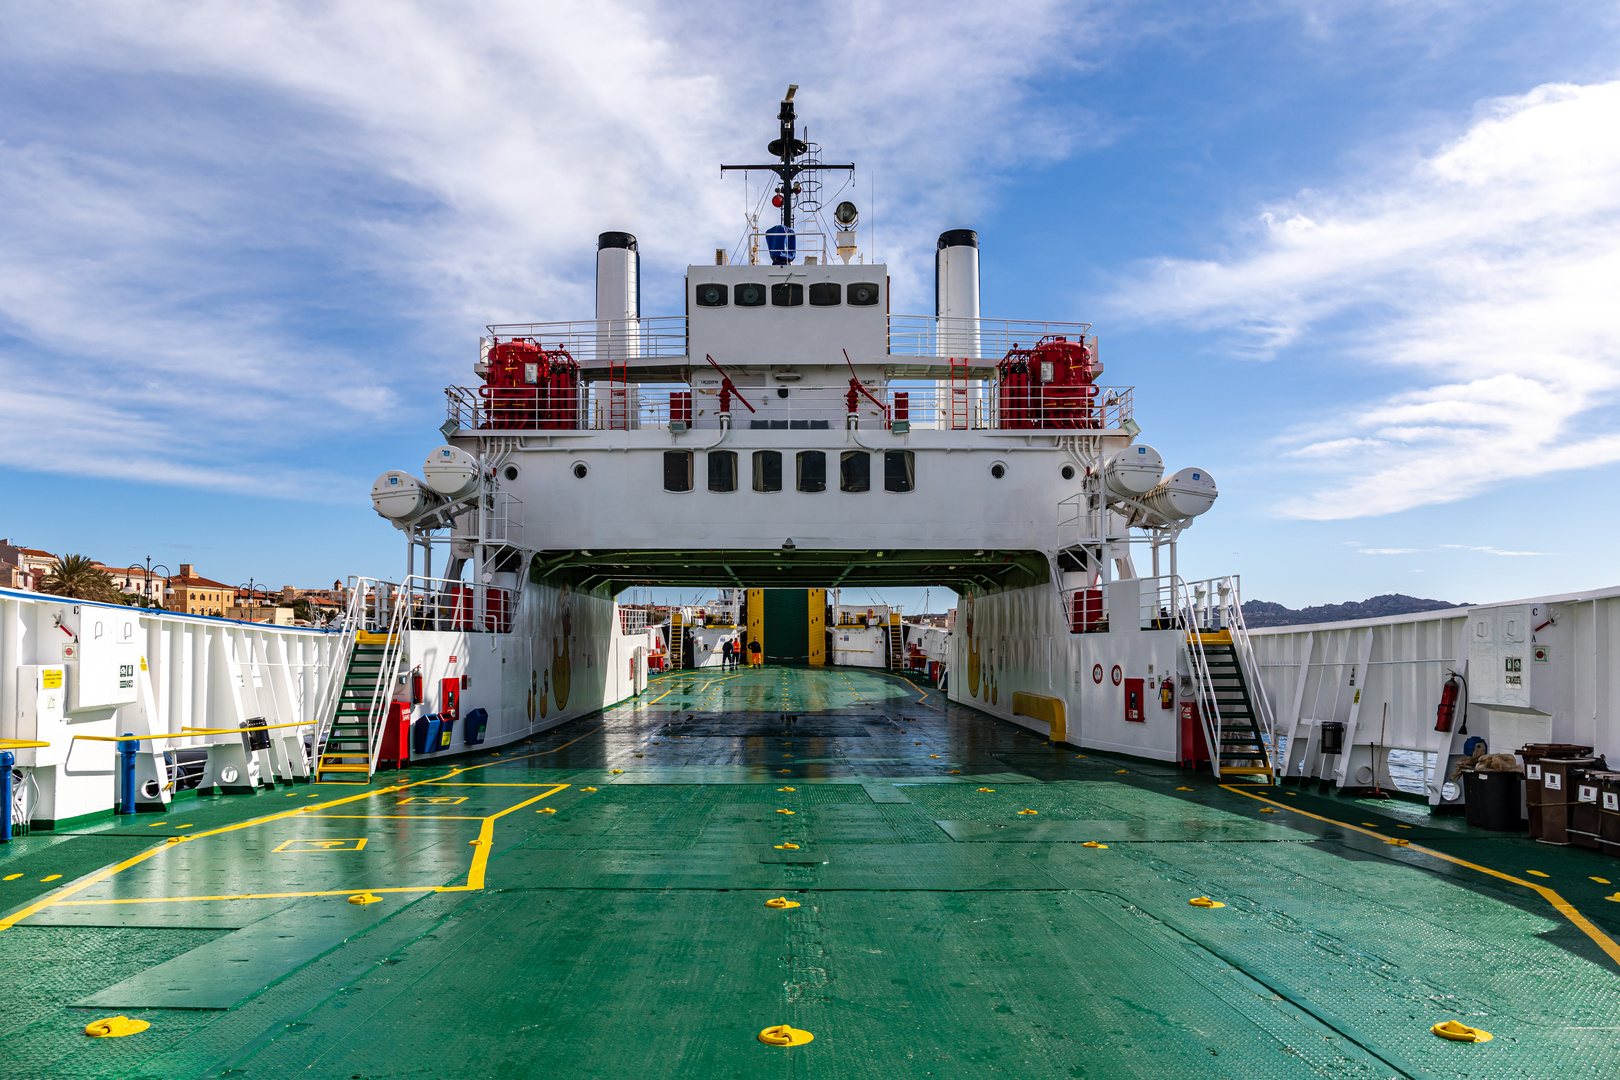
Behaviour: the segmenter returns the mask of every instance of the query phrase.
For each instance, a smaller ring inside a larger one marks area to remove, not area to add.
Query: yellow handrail
[[[74,735],[74,739],[115,742],[132,741],[152,741],[164,739],[183,738],[198,735],[212,735],[223,734],[240,735],[248,732],[313,726],[314,721],[301,721],[281,724],[258,726],[246,728],[220,729],[183,727],[180,733],[140,736],[102,736]],[[48,746],[50,743],[32,743],[26,745],[41,746]]]

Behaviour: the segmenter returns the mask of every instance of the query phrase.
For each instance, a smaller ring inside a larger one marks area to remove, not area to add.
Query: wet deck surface
[[[1619,866],[1602,856],[1478,832],[1411,806],[1215,782],[1162,765],[1076,753],[880,673],[770,669],[668,676],[633,703],[516,745],[379,778],[367,788],[293,786],[251,796],[184,799],[169,814],[20,839],[0,853],[0,905],[15,921],[0,933],[0,1076],[33,1077],[970,1077],[1599,1077],[1620,1065],[1620,970],[1603,946],[1620,926]],[[152,1024],[126,1039],[87,1039],[84,1024],[121,1013]],[[1454,1018],[1494,1033],[1487,1044],[1446,1043],[1428,1027]],[[758,1031],[783,1022],[815,1034],[805,1047],[762,1046]],[[1200,895],[1226,904],[1217,910],[1189,906]]]

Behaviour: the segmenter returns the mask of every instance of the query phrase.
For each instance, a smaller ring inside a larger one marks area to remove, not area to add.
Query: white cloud
[[[9,11],[1,55],[17,84],[52,88],[16,98],[0,128],[0,206],[0,383],[9,389],[0,447],[13,467],[127,476],[134,442],[167,461],[166,482],[229,485],[250,476],[270,490],[304,490],[311,474],[279,463],[286,454],[406,422],[430,432],[439,387],[465,381],[483,323],[590,317],[595,234],[619,227],[638,233],[650,281],[665,280],[742,233],[743,181],[719,178],[719,162],[757,159],[774,133],[776,104],[789,80],[800,84],[800,114],[829,159],[855,160],[866,251],[896,257],[896,291],[923,303],[933,237],[941,227],[970,224],[1008,170],[1065,155],[1091,123],[1084,110],[1048,111],[1035,101],[1042,82],[1092,56],[1100,19],[1086,7],[1047,2],[914,8],[843,5],[777,11],[625,5],[353,3],[335,6],[202,0],[194,3],[58,4]],[[90,426],[75,454],[47,450],[70,412]],[[649,295],[648,314],[679,307]]]
[[[1359,548],[1357,553],[1368,555],[1399,555],[1415,553],[1421,550],[1412,548]]]
[[[1620,387],[1620,82],[1546,85],[1524,95],[1488,102],[1465,133],[1396,177],[1370,180],[1339,193],[1312,192],[1265,212],[1246,252],[1224,263],[1165,259],[1115,298],[1134,319],[1181,321],[1238,332],[1246,348],[1266,357],[1329,348],[1332,364],[1364,367],[1370,384],[1404,382],[1407,386],[1381,397],[1329,404],[1280,440],[1309,488],[1281,508],[1286,515],[1312,519],[1353,518],[1461,499],[1510,480],[1620,461],[1620,437],[1600,425]]]
[[[1476,552],[1499,556],[1539,556],[1553,554],[1548,552],[1503,550],[1488,546],[1480,546],[1449,544],[1440,546],[1446,549]]]

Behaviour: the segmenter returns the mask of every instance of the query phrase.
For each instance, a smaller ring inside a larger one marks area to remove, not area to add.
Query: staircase
[[[315,783],[367,784],[376,768],[386,719],[403,659],[408,617],[414,605],[409,590],[370,578],[351,578],[350,599],[337,652],[338,662],[346,664],[342,679],[328,681],[322,695],[314,741]]]
[[[1273,770],[1261,733],[1256,712],[1231,633],[1223,630],[1218,633],[1199,635],[1212,694],[1218,715],[1216,727],[1218,775],[1243,775],[1273,777]]]
[[[890,613],[888,629],[888,658],[890,671],[900,672],[904,664],[903,648],[903,631],[899,613]]]
[[[392,695],[392,678],[385,683],[380,677],[389,648],[388,635],[359,632],[356,637],[344,679],[339,690],[333,719],[316,759],[315,779],[317,783],[368,783],[373,768],[371,719],[381,697],[383,714]]]
[[[1187,652],[1195,684],[1196,702],[1205,740],[1211,749],[1211,769],[1217,777],[1232,775],[1274,781],[1276,777],[1264,734],[1275,730],[1274,716],[1263,686],[1258,684],[1258,667],[1243,621],[1238,579],[1234,576],[1192,583],[1176,580],[1178,619],[1187,636]]]

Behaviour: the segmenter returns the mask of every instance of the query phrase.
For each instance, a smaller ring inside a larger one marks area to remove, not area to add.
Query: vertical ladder
[[[671,621],[670,640],[668,644],[669,670],[680,670],[684,668],[684,615],[680,612],[672,612]]]
[[[1218,716],[1215,726],[1218,745],[1210,750],[1219,762],[1218,775],[1244,775],[1273,778],[1273,769],[1259,725],[1259,720],[1232,634],[1228,629],[1215,633],[1201,633],[1199,637]]]
[[[888,616],[889,621],[888,632],[889,649],[888,651],[889,667],[891,671],[901,671],[904,663],[903,650],[903,630],[899,613],[891,611]]]
[[[971,424],[969,388],[967,375],[968,367],[968,358],[950,357],[949,426],[950,430],[968,430]]]
[[[389,635],[358,632],[340,690],[333,719],[316,756],[315,783],[368,783],[373,768],[371,718],[376,709],[378,695],[392,697],[392,680],[382,680],[382,667],[389,649]]]

